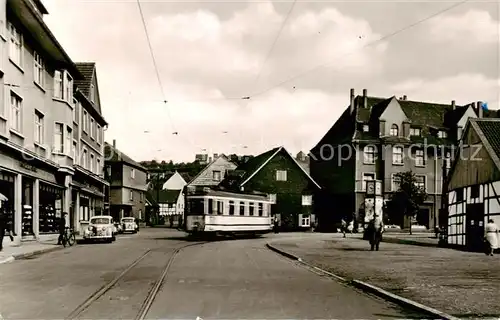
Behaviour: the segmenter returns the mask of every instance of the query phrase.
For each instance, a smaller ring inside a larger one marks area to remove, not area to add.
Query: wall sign
[[[27,163],[21,162],[20,163],[20,167],[31,171],[36,172],[38,171],[36,167]]]

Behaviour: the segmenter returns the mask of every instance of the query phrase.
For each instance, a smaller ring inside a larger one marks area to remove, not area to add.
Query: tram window
[[[240,214],[240,216],[244,216],[245,212],[245,202],[240,202],[239,210]]]
[[[213,199],[209,198],[211,199],[208,199],[208,214],[213,214]]]
[[[223,202],[221,201],[217,201],[217,213],[218,215],[222,215],[223,213]]]
[[[229,201],[229,215],[234,215],[235,211],[235,206],[234,201]]]
[[[249,215],[252,216],[254,215],[254,204],[255,203],[251,202],[249,204]]]
[[[263,216],[263,203],[260,203],[259,201],[258,206],[258,214],[259,216]]]

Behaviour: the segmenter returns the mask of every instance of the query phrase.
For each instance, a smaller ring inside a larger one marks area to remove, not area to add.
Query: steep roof
[[[486,119],[470,119],[472,125],[476,130],[484,145],[486,149],[490,154],[493,160],[497,165],[500,171],[500,161],[498,161],[500,158],[500,119]]]
[[[153,206],[157,206],[156,196],[153,195],[151,191],[147,191],[146,194],[146,200]]]
[[[177,203],[177,201],[182,190],[161,190],[159,193],[159,203],[166,203],[168,204]]]
[[[91,86],[94,80],[94,77],[96,73],[96,62],[77,62],[75,64],[78,70],[82,75],[82,79],[74,80],[74,87],[76,92],[76,88],[90,101]],[[102,112],[99,103],[93,103],[92,106],[98,113],[102,115]]]
[[[228,175],[227,179],[220,184],[226,186],[233,186],[237,185],[241,187],[245,184],[272,160],[277,154],[281,153],[285,153],[302,171],[310,181],[314,184],[319,188],[321,188],[317,182],[311,177],[304,167],[300,165],[294,157],[282,146],[271,149],[253,158],[237,167],[234,173]]]
[[[127,164],[142,171],[147,172],[147,169],[131,158],[127,155],[123,153],[116,148],[115,148],[111,145],[109,143],[105,142],[105,161],[108,162],[122,162]]]
[[[207,170],[219,159],[222,158],[229,162],[234,164],[236,166],[226,155],[222,154],[220,154],[209,163],[196,175],[190,180],[185,180],[190,182],[187,183],[187,186],[191,185],[193,182]]]

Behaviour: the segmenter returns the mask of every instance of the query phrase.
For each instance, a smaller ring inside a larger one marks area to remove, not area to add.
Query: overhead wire
[[[358,51],[374,45],[411,29],[438,16],[470,1],[471,0],[462,0],[432,14],[416,21],[402,28],[398,29],[379,38],[369,42],[362,46],[346,53],[340,56],[335,58],[336,60],[344,58],[358,52]],[[292,81],[298,79],[315,71],[321,68],[327,67],[333,63],[332,61],[316,66],[303,72],[297,74],[268,88],[263,90],[241,98],[250,99],[262,95],[274,89]],[[336,72],[342,70],[342,66],[339,68],[334,71]]]

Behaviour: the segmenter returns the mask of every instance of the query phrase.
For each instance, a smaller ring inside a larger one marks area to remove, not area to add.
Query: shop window
[[[15,179],[13,175],[0,171],[0,209],[6,217],[6,230],[15,232],[15,220],[14,197],[14,183]]]
[[[40,183],[39,198],[39,233],[58,233],[58,229],[59,219],[61,219],[62,207],[62,190],[60,189],[46,184]]]
[[[34,235],[33,224],[33,181],[23,178],[22,185],[22,205],[23,203],[22,212],[22,236]]]

